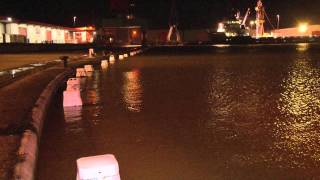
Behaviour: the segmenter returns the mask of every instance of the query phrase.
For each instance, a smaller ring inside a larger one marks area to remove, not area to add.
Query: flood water
[[[60,92],[52,106],[46,122],[41,143],[37,179],[42,180],[76,179],[76,158],[113,153],[119,161],[121,178],[125,180],[203,180],[226,179],[308,179],[320,177],[320,45],[297,44],[290,45],[223,46],[196,48],[160,48],[152,49],[139,56],[133,57],[110,66],[104,70],[97,66],[93,76],[83,81],[83,98],[85,106],[63,110]]]

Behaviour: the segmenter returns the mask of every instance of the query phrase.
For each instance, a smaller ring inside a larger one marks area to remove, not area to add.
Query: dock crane
[[[176,6],[176,1],[174,0],[172,0],[170,16],[169,23],[169,31],[167,35],[167,42],[172,42],[181,43],[181,38],[180,33],[178,29],[178,20]],[[172,41],[172,37],[175,37],[175,40]]]

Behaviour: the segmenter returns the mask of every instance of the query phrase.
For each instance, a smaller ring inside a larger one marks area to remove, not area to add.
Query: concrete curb
[[[26,130],[23,134],[18,152],[19,162],[15,165],[13,179],[16,180],[31,180],[35,179],[34,175],[35,173],[36,165],[38,154],[38,148],[42,132],[43,125],[50,103],[51,105],[52,98],[54,94],[57,90],[62,81],[66,79],[72,72],[71,70],[67,70],[58,75],[56,78],[49,83],[39,97],[32,111],[32,115],[31,126],[35,129]]]

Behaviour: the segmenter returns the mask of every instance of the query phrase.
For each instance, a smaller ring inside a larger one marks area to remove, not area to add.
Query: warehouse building
[[[43,43],[66,44],[66,43],[73,44],[92,43],[94,39],[95,33],[95,27],[89,27],[71,28],[54,25],[43,23],[28,21],[23,21],[15,19],[8,17],[0,17],[0,43],[29,43],[36,44]]]

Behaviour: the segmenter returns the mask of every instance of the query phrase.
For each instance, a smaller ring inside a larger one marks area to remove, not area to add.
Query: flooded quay
[[[218,46],[199,47],[153,48],[140,55],[117,62],[106,69],[95,67],[94,75],[83,80],[83,107],[63,109],[62,104],[62,92],[58,93],[48,115],[41,141],[37,174],[37,179],[76,179],[76,158],[105,154],[114,154],[119,162],[121,179],[128,180],[203,180],[226,179],[314,179],[320,178],[320,46],[308,44],[293,44],[289,45]]]

